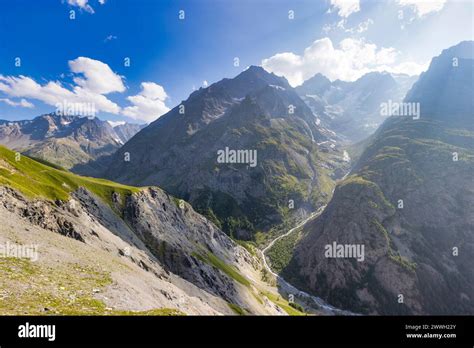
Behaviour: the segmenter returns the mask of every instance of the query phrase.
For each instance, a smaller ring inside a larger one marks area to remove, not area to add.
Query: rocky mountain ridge
[[[73,168],[80,172],[85,170],[96,172],[98,168],[89,166],[93,160],[112,154],[141,129],[143,125],[124,123],[113,126],[108,122],[95,118],[61,115],[53,113],[39,116],[31,120],[13,121],[0,120],[0,144],[33,157],[51,162],[69,169]]]

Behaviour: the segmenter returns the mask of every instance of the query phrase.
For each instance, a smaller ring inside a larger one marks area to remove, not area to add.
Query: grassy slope
[[[112,284],[112,279],[109,273],[84,264],[79,259],[73,264],[62,263],[53,267],[24,259],[8,257],[0,259],[0,315],[166,315],[181,315],[185,314],[175,309],[159,308],[146,311],[126,311],[108,308],[103,301],[94,296],[94,292],[102,292],[108,285]]]
[[[194,253],[193,256],[206,263],[221,271],[228,276],[233,279],[245,286],[249,287],[250,283],[248,279],[244,276],[233,266],[227,264],[217,256],[209,252],[202,254]]]
[[[79,176],[72,173],[49,166],[21,155],[17,158],[16,153],[0,145],[0,185],[4,185],[9,186],[18,190],[30,198],[44,198],[50,200],[64,200],[68,199],[70,193],[76,190],[80,187],[84,187],[98,196],[106,202],[112,204],[111,197],[114,192],[118,193],[123,197],[139,191],[139,188],[124,185],[101,179]]]
[[[158,309],[146,312],[117,311],[107,309],[102,301],[96,300],[93,296],[87,295],[76,297],[72,300],[63,296],[55,290],[48,289],[48,287],[70,289],[95,288],[102,288],[110,284],[111,280],[110,276],[106,274],[99,274],[94,270],[85,270],[83,275],[74,273],[74,277],[69,277],[70,270],[65,270],[62,277],[58,277],[58,270],[47,270],[41,269],[26,260],[4,259],[0,263],[0,269],[4,275],[0,279],[0,286],[5,280],[4,289],[8,288],[7,284],[12,282],[25,283],[32,277],[39,280],[34,287],[41,290],[31,292],[25,291],[12,302],[0,304],[0,313],[7,314],[72,314],[81,315],[85,314],[116,315],[179,315],[183,313],[170,309]],[[22,155],[18,158],[16,153],[0,145],[0,185],[5,185],[18,190],[30,198],[40,198],[50,200],[66,200],[74,190],[83,187],[94,193],[113,207],[111,197],[114,192],[118,193],[123,197],[139,191],[139,188],[116,183],[107,180],[80,176],[67,171],[58,166],[54,166],[43,160],[39,161]],[[251,286],[250,281],[233,266],[227,264],[216,256],[210,253],[195,256],[218,269],[231,278],[247,287]],[[300,312],[285,305],[283,308],[290,314],[294,315]],[[237,314],[247,314],[233,304],[228,304]],[[45,274],[51,271],[57,276]]]
[[[5,315],[43,315],[47,314],[58,315],[180,315],[184,314],[174,309],[160,308],[141,312],[114,310],[106,308],[105,304],[92,295],[94,289],[102,289],[112,283],[111,275],[83,265],[61,265],[61,267],[51,268],[38,265],[26,259],[10,258],[0,258],[0,314]],[[68,198],[70,193],[80,187],[84,187],[97,195],[106,202],[112,205],[111,196],[115,192],[124,196],[139,191],[139,188],[127,186],[105,180],[78,176],[45,161],[34,160],[26,156],[16,157],[16,153],[0,145],[0,185],[6,185],[18,190],[30,198],[41,198],[49,200],[64,200]],[[9,289],[16,289],[16,295],[11,294]],[[1,301],[6,296],[9,301]]]

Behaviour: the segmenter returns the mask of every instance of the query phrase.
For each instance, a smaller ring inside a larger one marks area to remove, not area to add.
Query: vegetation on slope
[[[266,252],[266,255],[270,261],[272,270],[277,273],[279,273],[288,266],[290,262],[293,255],[294,250],[298,242],[302,237],[303,229],[298,229],[300,230],[295,231],[289,235],[282,238],[275,242],[273,246]]]
[[[192,255],[201,261],[210,265],[221,271],[232,279],[233,279],[245,286],[250,286],[249,280],[244,276],[234,267],[225,263],[225,262],[211,252],[201,254],[195,253]]]
[[[145,311],[125,311],[108,308],[103,301],[95,298],[94,294],[102,292],[104,288],[112,283],[112,279],[108,273],[89,266],[77,264],[61,264],[54,268],[33,262],[27,259],[9,257],[0,259],[0,314],[5,315],[134,315],[184,315],[176,309],[161,308]]]
[[[9,186],[18,190],[28,197],[33,198],[42,198],[50,200],[67,200],[70,193],[82,186],[92,192],[112,206],[112,197],[113,193],[118,193],[122,198],[135,192],[139,192],[139,188],[123,185],[106,180],[88,177],[82,177],[56,167],[48,166],[45,161],[44,164],[30,158],[14,152],[0,145],[0,185],[4,185]]]
[[[285,299],[279,295],[276,295],[272,293],[268,292],[265,292],[261,294],[265,296],[266,296],[269,300],[283,309],[288,315],[293,316],[301,316],[305,315],[301,306],[296,304],[290,303]]]

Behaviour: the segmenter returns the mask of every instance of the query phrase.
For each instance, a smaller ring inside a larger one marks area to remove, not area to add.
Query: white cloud
[[[434,12],[438,12],[442,10],[447,1],[448,0],[398,0],[398,4],[403,7],[408,7],[412,8],[418,17],[422,17],[430,13]]]
[[[34,108],[34,105],[30,102],[23,98],[18,102],[16,102],[10,99],[6,98],[1,98],[0,101],[1,101],[11,106],[15,106],[13,107],[19,106],[27,108]]]
[[[206,80],[204,80],[202,84],[204,88],[208,87],[209,85],[208,81]]]
[[[372,19],[367,19],[367,20],[360,23],[356,27],[347,29],[346,32],[350,32],[352,33],[356,32],[360,34],[368,30],[369,25],[373,24],[374,23]]]
[[[344,18],[340,20],[339,21],[332,24],[325,24],[322,29],[323,33],[327,34],[331,31],[338,29],[339,29],[345,32],[355,34],[360,34],[368,30],[369,26],[375,22],[372,19],[368,18],[367,20],[360,22],[357,26],[350,28],[346,28],[347,22],[348,21]]]
[[[104,42],[113,41],[111,40],[116,40],[117,38],[117,36],[112,35],[108,35],[104,40]]]
[[[346,18],[350,16],[353,13],[360,11],[360,4],[359,0],[331,0],[330,3],[332,7],[331,6],[330,12],[334,11],[338,11],[338,15],[341,17],[345,17]]]
[[[134,119],[143,120],[149,122],[170,110],[164,103],[168,96],[163,87],[153,82],[141,82],[141,90],[139,94],[127,97],[127,100],[133,105],[122,108],[114,102],[109,99],[104,95],[115,92],[122,92],[126,90],[121,76],[113,72],[111,68],[105,63],[85,57],[78,57],[77,59],[69,61],[69,66],[74,75],[73,80],[75,84],[68,88],[58,81],[50,81],[42,85],[30,77],[24,76],[6,76],[0,75],[0,92],[11,98],[28,98],[39,100],[56,108],[58,104],[69,104],[73,103],[84,104],[92,104],[96,112],[105,112],[115,114],[121,114]],[[34,105],[23,99],[19,103],[4,97],[1,101],[13,106],[30,107]]]
[[[88,0],[67,0],[67,3],[72,6],[78,7],[92,14],[95,12],[93,8],[89,5]]]
[[[328,38],[323,38],[315,41],[300,55],[290,52],[279,53],[269,58],[262,61],[262,65],[266,70],[286,77],[292,86],[296,86],[318,73],[322,74],[333,80],[339,79],[348,81],[352,81],[371,71],[393,70],[397,67],[397,72],[403,72],[404,67],[407,71],[413,71],[416,63],[398,62],[399,52],[393,48],[378,48],[374,43],[368,43],[363,39],[346,38],[340,42],[338,47],[334,47],[332,41]]]
[[[135,119],[150,122],[158,118],[170,110],[165,104],[165,101],[168,97],[163,87],[153,82],[143,82],[141,85],[141,90],[139,94],[127,97],[127,100],[131,102],[134,105],[123,108],[123,115]]]
[[[69,66],[73,72],[82,76],[82,77],[77,76],[72,79],[76,84],[70,89],[63,86],[61,82],[57,81],[51,81],[43,85],[40,84],[31,78],[23,75],[17,76],[4,76],[0,75],[0,91],[11,97],[36,99],[52,106],[63,103],[89,103],[93,104],[96,111],[101,111],[116,114],[120,113],[121,109],[118,105],[110,100],[104,95],[113,92],[123,92],[125,89],[121,77],[113,72],[108,65],[99,61],[84,57],[80,57],[69,62]]]
[[[44,85],[39,84],[31,78],[21,75],[17,77],[11,76],[4,76],[0,75],[0,91],[11,97],[21,97],[35,99],[39,100],[47,104],[55,107],[59,103],[93,103],[97,111],[102,111],[117,114],[120,112],[120,107],[108,99],[103,95],[92,92],[78,86],[73,87],[72,91],[63,87],[61,83],[57,81],[53,82],[51,81]]]
[[[107,64],[100,61],[84,57],[78,57],[78,58],[69,62],[69,66],[72,72],[79,74],[83,74],[85,78],[77,77],[74,78],[74,82],[86,90],[94,93],[103,94],[107,94],[113,92],[121,92],[125,91],[125,87],[120,76],[114,73]]]

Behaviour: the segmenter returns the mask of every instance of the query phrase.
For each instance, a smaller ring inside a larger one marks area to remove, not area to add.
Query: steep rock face
[[[317,74],[296,89],[298,93],[313,111],[322,125],[334,131],[338,136],[342,136],[345,141],[356,142],[367,137],[374,132],[377,128],[388,116],[381,113],[381,104],[391,101],[396,103],[402,101],[406,93],[418,77],[410,77],[406,75],[394,75],[387,73],[372,72],[364,75],[354,82],[337,81],[331,82],[321,74]]]
[[[466,58],[466,46],[473,47],[471,43],[463,43],[446,50],[432,61],[430,68],[413,88],[406,100],[421,103],[421,119],[415,120],[411,117],[393,117],[384,122],[360,157],[350,176],[337,187],[333,198],[323,215],[306,227],[306,236],[300,243],[290,264],[284,272],[298,282],[328,299],[331,303],[360,312],[386,314],[474,314],[474,128],[472,102],[474,86],[467,83],[464,75],[453,71],[452,57],[463,57],[461,69],[472,72],[472,59]],[[325,247],[335,242],[341,244],[357,244],[365,246],[365,259],[360,262],[353,258],[330,258],[325,255]],[[443,81],[451,87],[445,90],[443,85],[433,85],[428,81]],[[434,98],[445,103],[437,109]],[[455,95],[447,91],[455,91]]]
[[[30,156],[51,162],[69,169],[74,167],[77,172],[87,171],[91,174],[103,170],[103,163],[97,162],[93,164],[89,162],[113,153],[144,126],[125,124],[114,127],[107,122],[94,118],[72,116],[53,114],[46,114],[30,120],[18,121],[0,121],[0,144]]]
[[[150,251],[162,264],[166,268],[198,286],[232,303],[236,303],[243,287],[227,276],[216,271],[213,266],[202,261],[209,254],[232,265],[239,265],[243,267],[259,267],[257,261],[244,249],[237,246],[223,233],[214,225],[202,216],[193,211],[187,203],[181,202],[155,188],[151,188],[130,197],[126,203],[124,211],[124,220],[128,222],[138,236],[147,246]],[[241,304],[239,299],[236,304]]]
[[[60,314],[104,314],[132,310],[153,310],[165,307],[191,314],[286,314],[283,310],[268,299],[264,293],[277,293],[261,281],[262,266],[258,257],[235,243],[213,224],[197,213],[188,204],[173,197],[156,187],[140,188],[122,185],[107,180],[84,177],[40,163],[25,156],[18,156],[12,151],[0,146],[0,253],[4,256],[9,244],[14,244],[13,251],[33,244],[40,256],[29,262],[16,252],[0,259],[0,294],[15,301],[0,301],[0,313],[16,313],[23,309],[29,313],[37,313],[46,308]],[[19,274],[13,283],[11,274]]]
[[[54,202],[27,199],[17,191],[6,187],[0,187],[0,215],[17,227],[12,231],[6,223],[0,229],[0,239],[11,243],[34,232],[28,241],[41,240],[39,263],[40,267],[51,262],[46,255],[53,254],[62,261],[62,266],[67,268],[73,253],[78,252],[70,266],[86,268],[85,264],[90,264],[85,255],[95,254],[101,272],[111,276],[111,284],[102,289],[94,290],[95,298],[105,303],[111,310],[150,310],[166,307],[190,314],[235,314],[229,303],[247,314],[285,314],[282,310],[260,295],[254,287],[259,282],[250,282],[247,277],[258,279],[260,263],[244,249],[238,246],[206,219],[194,212],[188,204],[177,206],[177,201],[157,188],[150,188],[127,197],[114,196],[116,207],[122,206],[119,202],[125,200],[122,212],[123,218],[119,217],[120,212],[109,206],[85,189],[80,189],[73,193],[70,200]],[[223,266],[217,267],[208,260],[218,260],[235,273],[230,272]],[[38,297],[38,306],[49,306]],[[81,314],[80,305],[71,304]],[[82,310],[91,310],[84,303]],[[7,293],[10,285],[6,284],[4,289]],[[73,288],[75,284],[69,284],[68,288]],[[68,247],[72,243],[74,250]],[[58,242],[61,248],[57,249]]]
[[[474,279],[473,267],[474,245],[474,180],[472,174],[474,167],[474,133],[446,128],[432,121],[411,121],[393,120],[384,126],[377,140],[367,149],[354,172],[336,190],[333,198],[322,217],[307,227],[307,237],[301,241],[292,264],[286,271],[291,276],[291,272],[298,268],[301,278],[297,280],[324,297],[331,303],[360,312],[384,314],[446,314],[473,313]],[[365,259],[362,263],[350,258],[331,259],[325,256],[325,246],[334,242],[341,244],[359,244],[365,246]],[[456,163],[452,160],[453,152],[459,152],[463,158]],[[404,295],[404,304],[398,303],[399,295]]]
[[[251,67],[233,79],[225,79],[207,88],[194,92],[187,100],[140,132],[116,153],[106,174],[108,178],[121,182],[139,185],[158,185],[174,195],[186,199],[197,209],[208,216],[228,233],[240,238],[251,239],[256,229],[266,229],[281,222],[291,213],[288,209],[289,200],[294,200],[296,210],[304,211],[323,203],[330,192],[335,169],[338,163],[344,164],[340,150],[328,146],[319,151],[316,142],[327,140],[327,134],[316,125],[314,116],[285,80],[256,67]],[[218,152],[228,150],[243,150],[256,155],[255,163],[219,163]],[[123,161],[128,154],[130,161]]]
[[[124,122],[116,125],[112,124],[114,123],[111,124],[115,132],[122,143],[123,144],[124,144],[128,141],[137,133],[142,129],[146,127],[146,125],[140,124],[132,124]]]

